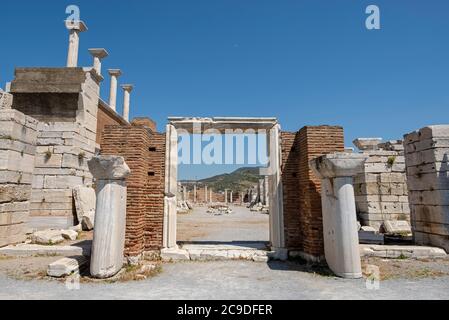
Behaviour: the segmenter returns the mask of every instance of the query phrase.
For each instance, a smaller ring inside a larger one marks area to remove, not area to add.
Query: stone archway
[[[280,137],[280,126],[276,118],[230,118],[232,117],[199,118],[169,117],[169,123],[166,128],[166,144],[165,187],[164,213],[163,242],[163,248],[166,250],[177,250],[177,193],[178,183],[177,179],[178,169],[178,130],[182,130],[194,134],[201,134],[210,129],[215,129],[223,133],[227,130],[244,130],[252,129],[256,132],[265,131],[267,138],[267,142],[269,161],[269,167],[261,169],[261,174],[269,177],[270,215],[270,242],[272,251],[274,251],[276,256],[281,259],[287,259],[287,254],[284,231],[283,202],[281,171],[281,163],[282,159]]]

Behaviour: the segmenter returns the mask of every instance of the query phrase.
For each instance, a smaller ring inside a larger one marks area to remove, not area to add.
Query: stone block
[[[36,203],[45,202],[61,202],[63,203],[72,201],[72,189],[62,190],[54,189],[56,190],[33,190],[31,196],[31,202],[38,202]]]
[[[413,205],[413,212],[412,217],[414,221],[421,222],[435,223],[448,224],[449,226],[449,206],[439,206],[417,205]]]
[[[38,231],[34,233],[31,237],[31,239],[34,244],[47,245],[52,245],[60,243],[64,241],[64,239],[62,235],[61,230],[45,230],[43,231]]]
[[[353,141],[353,142],[356,147],[360,150],[378,150],[379,148],[379,144],[383,143],[382,142],[382,138],[359,138]]]
[[[49,189],[72,189],[77,186],[85,184],[83,182],[83,181],[82,177],[72,176],[46,176],[44,182],[44,188]]]
[[[61,230],[61,234],[64,239],[73,241],[78,239],[78,232],[74,230],[68,229],[70,230]]]
[[[0,110],[5,109],[11,109],[11,108],[13,101],[13,95],[2,91],[0,89]]]
[[[449,206],[449,190],[437,190],[433,191],[409,191],[409,200],[410,204],[414,205],[418,205]]]
[[[62,155],[58,154],[54,154],[49,151],[48,154],[37,154],[35,160],[35,166],[39,168],[61,168],[62,160]]]
[[[34,145],[36,144],[37,134],[35,130],[28,128],[21,124],[11,121],[0,121],[0,139],[8,139],[20,141],[27,144]]]
[[[88,264],[88,259],[83,256],[78,256],[71,258],[64,258],[50,264],[47,269],[47,275],[52,277],[56,277],[58,278],[68,276],[72,274],[79,274],[82,267]]]
[[[95,222],[96,197],[95,190],[92,188],[78,186],[73,189],[73,193],[77,215],[78,220],[82,225],[84,230],[93,230]]]
[[[0,203],[11,202],[16,202],[27,201],[30,199],[31,195],[31,186],[27,185],[3,184],[1,185],[0,186]]]
[[[27,202],[12,202],[0,204],[0,212],[15,212],[28,211],[29,209],[30,203],[26,201]]]
[[[26,240],[26,236],[24,226],[24,224],[15,224],[13,225],[6,225],[4,226],[0,225],[0,247],[3,247],[12,244],[20,243],[25,241]]]
[[[14,171],[10,171],[0,170],[0,184],[12,184],[31,185],[32,181],[32,174]]]
[[[5,247],[0,249],[0,254],[9,257],[19,257],[42,256],[65,256],[70,257],[83,255],[88,257],[90,254],[90,245],[84,246],[47,246],[31,244],[20,244],[16,246],[11,246]]]
[[[34,156],[36,149],[36,147],[32,145],[19,141],[8,139],[0,139],[0,150],[7,150],[19,152],[21,154],[25,154]]]
[[[449,174],[427,173],[425,174],[421,174],[408,177],[408,189],[412,191],[440,190],[449,190]]]
[[[383,225],[384,229],[385,230],[387,234],[408,234],[412,233],[412,230],[410,225],[408,221],[398,220],[394,221],[385,221]]]
[[[19,171],[25,173],[33,173],[34,167],[34,158],[32,155],[26,154],[20,152],[9,150],[0,150],[0,170]]]
[[[161,250],[161,256],[162,260],[167,262],[176,261],[183,261],[190,260],[190,256],[188,251],[187,250],[177,249],[165,249]]]
[[[6,226],[7,225],[21,224],[27,222],[28,222],[29,216],[29,212],[27,211],[20,212],[0,212],[0,225]]]
[[[62,164],[62,168],[71,168],[88,170],[86,156],[84,152],[82,154],[81,151],[79,155],[67,154],[63,154]]]

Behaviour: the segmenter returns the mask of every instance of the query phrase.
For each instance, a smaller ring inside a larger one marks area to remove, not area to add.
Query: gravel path
[[[219,216],[215,216],[211,213],[207,213],[208,207],[196,207],[190,214],[178,214],[178,241],[220,241],[224,242],[235,241],[255,241],[264,242],[269,241],[269,215],[251,211],[245,207],[231,206],[234,212],[228,215],[224,214]]]
[[[64,284],[54,281],[21,281],[10,279],[0,274],[0,299],[55,299],[59,300],[74,299],[183,299],[187,300],[202,299],[260,299],[265,300],[288,299],[449,299],[449,277],[429,278],[421,280],[407,280],[403,279],[382,281],[379,290],[366,290],[365,280],[347,280],[322,276],[311,273],[303,272],[298,264],[275,262],[269,264],[239,261],[188,263],[164,264],[162,273],[153,278],[138,282],[110,284],[81,284],[80,290],[69,291]]]

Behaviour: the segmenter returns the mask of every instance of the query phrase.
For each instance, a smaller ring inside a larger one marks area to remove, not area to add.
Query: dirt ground
[[[197,207],[188,214],[178,214],[178,233],[177,240],[182,242],[193,241],[217,241],[221,242],[242,241],[256,241],[265,242],[269,241],[269,215],[258,212],[251,212],[248,208],[236,206],[231,206],[233,213],[228,215],[224,214],[215,216],[215,214],[207,213],[208,207]]]

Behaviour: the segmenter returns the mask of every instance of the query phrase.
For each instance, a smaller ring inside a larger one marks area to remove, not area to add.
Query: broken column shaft
[[[91,159],[88,163],[89,169],[96,181],[96,190],[97,196],[95,222],[94,234],[92,247],[90,271],[93,277],[102,279],[112,277],[120,271],[123,265],[125,240],[126,218],[126,203],[127,197],[126,178],[130,175],[130,170],[125,162],[123,157],[111,156],[98,156]]]

